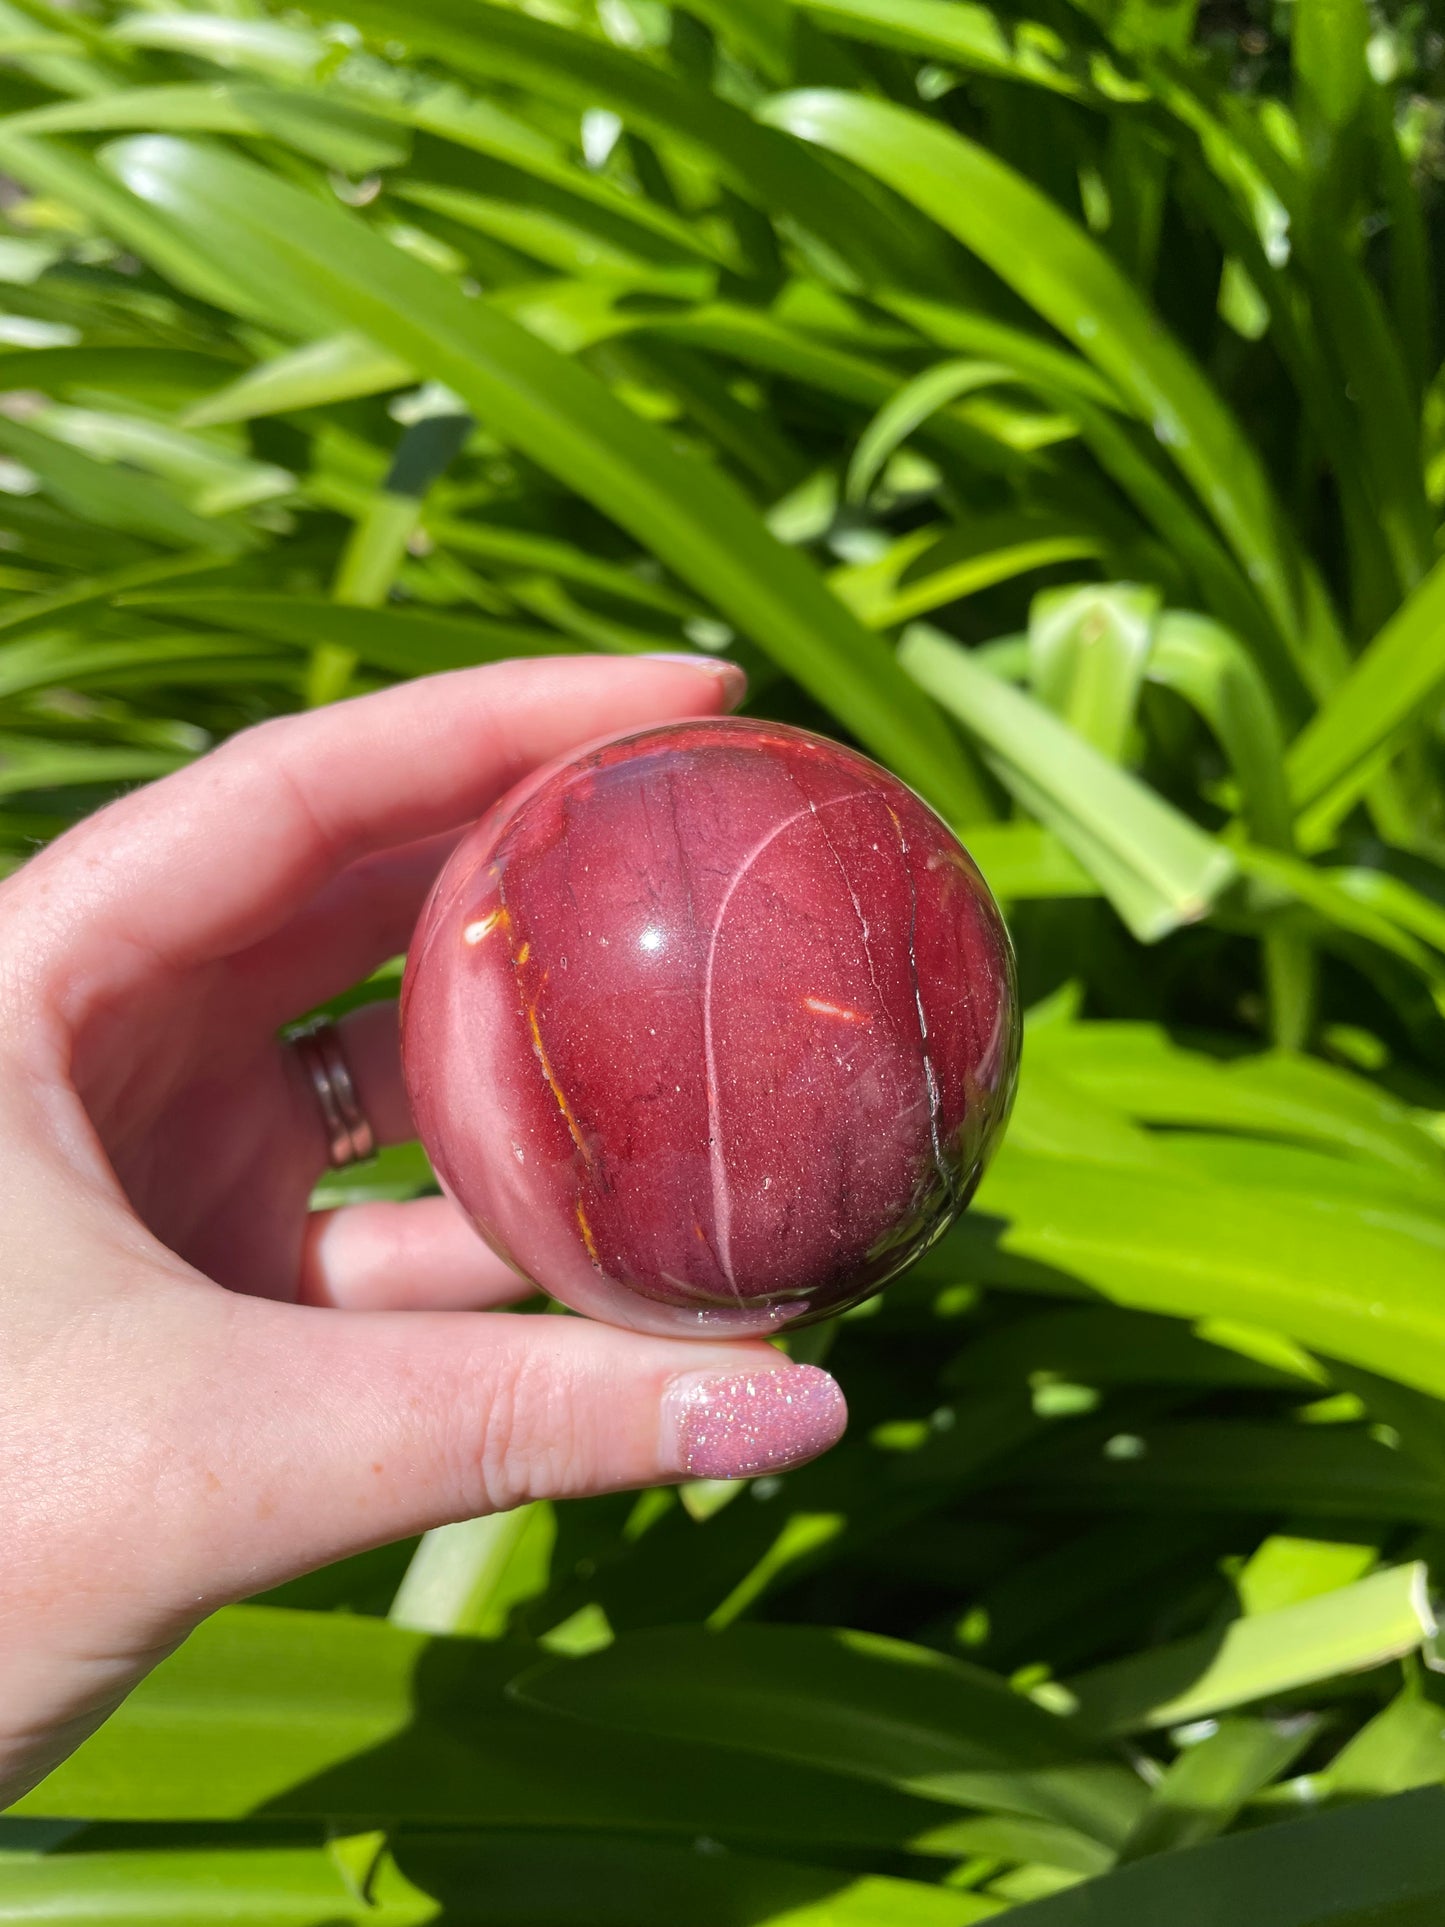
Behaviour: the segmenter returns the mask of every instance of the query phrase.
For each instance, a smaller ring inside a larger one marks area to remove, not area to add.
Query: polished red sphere
[[[639,1329],[725,1338],[805,1322],[856,1302],[905,1268],[967,1203],[1005,1121],[1017,1073],[1018,1016],[1011,948],[998,910],[976,867],[946,825],[904,785],[873,762],[826,739],[782,725],[728,718],[659,726],[610,741],[537,773],[497,804],[453,853],[422,916],[410,954],[402,1000],[405,1070],[418,1128],[440,1179],[494,1248],[527,1277],[576,1310]]]

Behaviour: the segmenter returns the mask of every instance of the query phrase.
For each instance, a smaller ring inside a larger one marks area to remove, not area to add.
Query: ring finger
[[[534,1289],[492,1252],[448,1198],[428,1197],[407,1202],[373,1201],[309,1214],[301,1255],[299,1295],[303,1302],[343,1309],[480,1309],[515,1303]],[[362,1006],[341,1018],[336,1027],[359,1105],[379,1146],[407,1143],[416,1136],[402,1073],[397,1008],[390,1000]]]
[[[346,1310],[415,1310],[483,1309],[512,1304],[532,1294],[533,1288],[490,1250],[448,1198],[429,1197],[406,1202],[375,1201],[310,1214],[303,1247],[299,1296],[304,1303]]]

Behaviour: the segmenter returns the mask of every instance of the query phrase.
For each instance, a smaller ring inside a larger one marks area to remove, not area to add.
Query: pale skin
[[[0,885],[0,1519],[0,1808],[40,1780],[210,1611],[359,1550],[526,1501],[638,1487],[683,1475],[669,1393],[708,1373],[790,1371],[783,1354],[760,1342],[707,1345],[503,1310],[527,1291],[443,1198],[307,1211],[327,1150],[317,1101],[279,1030],[403,949],[430,884],[460,830],[528,770],[584,741],[646,723],[723,711],[740,695],[740,679],[706,660],[563,658],[466,670],[265,725],[88,819]],[[381,1004],[346,1018],[342,1032],[361,1099],[381,1144],[412,1138],[392,1006]]]

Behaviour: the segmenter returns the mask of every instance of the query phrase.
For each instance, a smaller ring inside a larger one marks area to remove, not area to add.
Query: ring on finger
[[[329,1163],[337,1169],[370,1159],[376,1149],[375,1134],[361,1105],[338,1029],[329,1018],[320,1018],[288,1032],[287,1040],[303,1068],[317,1101],[326,1134]]]

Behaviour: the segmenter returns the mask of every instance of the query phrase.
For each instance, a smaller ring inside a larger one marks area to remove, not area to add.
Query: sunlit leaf
[[[1227,851],[1044,709],[975,665],[967,652],[919,624],[906,635],[899,656],[903,664],[985,747],[1004,780],[1093,876],[1137,935],[1147,942],[1200,915],[1233,875],[1234,863]]]

